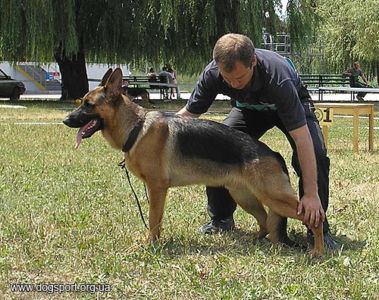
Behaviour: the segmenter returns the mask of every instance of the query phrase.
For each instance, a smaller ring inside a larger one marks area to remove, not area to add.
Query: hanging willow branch
[[[51,61],[57,49],[68,56],[83,52],[88,62],[115,63],[132,63],[136,66],[143,66],[147,63],[159,64],[163,62],[171,62],[180,72],[197,73],[210,60],[214,43],[223,34],[229,32],[238,32],[247,34],[259,47],[262,39],[262,27],[266,21],[263,16],[265,10],[274,15],[274,10],[279,4],[279,0],[252,1],[248,0],[96,0],[0,0],[0,58],[4,60],[19,61],[23,60],[44,61]],[[309,13],[302,4],[294,6],[294,2],[302,3],[307,1],[290,0],[292,15],[303,24],[307,24],[300,13],[293,15],[296,7],[309,18]],[[297,41],[304,34],[302,26],[292,24],[291,29]],[[275,31],[275,21],[269,24]]]
[[[291,38],[291,42],[294,50],[302,50],[307,47],[310,42],[314,41],[316,35],[315,32],[318,27],[319,18],[316,12],[316,1],[312,0],[288,0],[287,7],[287,21],[288,32]]]

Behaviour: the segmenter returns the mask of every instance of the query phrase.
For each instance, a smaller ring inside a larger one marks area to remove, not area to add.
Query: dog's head
[[[77,135],[76,142],[76,149],[79,145],[83,138],[89,138],[96,132],[105,128],[107,120],[107,114],[109,113],[109,108],[115,105],[118,101],[122,101],[122,70],[118,68],[113,71],[110,68],[105,74],[99,86],[85,95],[81,101],[81,105],[74,111],[65,117],[63,123],[67,126],[74,128],[80,128]],[[106,104],[108,109],[104,109]]]

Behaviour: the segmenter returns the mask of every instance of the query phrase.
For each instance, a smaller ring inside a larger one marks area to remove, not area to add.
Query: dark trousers
[[[303,184],[300,165],[298,159],[296,146],[292,138],[277,115],[276,111],[259,111],[247,109],[242,109],[233,107],[223,123],[231,127],[244,132],[257,139],[258,139],[266,132],[276,126],[285,134],[293,150],[292,161],[292,165],[299,177],[299,195],[301,199],[303,193]],[[303,105],[306,115],[307,124],[313,141],[317,166],[318,178],[318,190],[321,203],[325,212],[327,211],[329,200],[329,169],[330,163],[325,146],[319,124],[314,114],[314,108],[312,102],[305,102]],[[217,220],[231,218],[236,208],[236,204],[231,197],[226,189],[222,188],[207,187],[206,191],[208,199],[208,213],[212,219]],[[327,220],[324,221],[324,232],[329,231],[329,226]]]
[[[370,88],[373,86],[367,85],[366,84],[359,82],[357,82],[352,85],[351,86],[351,87],[364,88]],[[365,92],[358,92],[357,95],[359,97],[363,97],[361,98],[365,97],[367,93]]]

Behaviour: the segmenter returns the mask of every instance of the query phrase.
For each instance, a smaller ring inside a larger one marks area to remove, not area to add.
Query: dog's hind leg
[[[252,194],[249,190],[242,187],[236,188],[228,188],[230,194],[236,203],[247,212],[255,217],[259,225],[259,229],[256,233],[257,238],[264,238],[268,233],[266,222],[267,218],[267,213],[262,204],[258,201],[254,194]]]
[[[280,241],[280,237],[278,234],[279,232],[276,227],[281,216],[282,217],[288,217],[299,220],[303,221],[304,214],[298,215],[297,213],[298,199],[291,193],[285,193],[285,190],[281,193],[276,190],[275,192],[270,192],[263,196],[264,200],[263,200],[272,211],[272,213],[270,212],[268,220],[268,229],[270,233],[270,239],[274,242]],[[322,222],[317,228],[313,227],[311,229],[314,234],[314,247],[311,251],[312,256],[321,256],[323,252],[324,248],[323,239],[323,227]]]
[[[162,220],[164,212],[165,202],[168,188],[149,186],[147,186],[148,193],[149,197],[149,242],[153,243],[159,239],[161,230]]]
[[[323,223],[321,222],[319,226],[317,228],[312,226],[312,227],[309,228],[312,230],[314,237],[314,247],[311,251],[311,254],[314,256],[320,256],[323,254],[324,248],[324,240],[323,227]]]
[[[287,234],[287,218],[280,215],[269,209],[267,221],[267,227],[269,232],[269,236],[268,237],[271,242],[276,243],[283,243],[291,247],[301,247],[300,245],[290,239],[289,238]]]
[[[272,240],[275,242],[280,241],[280,237],[279,232],[276,227],[281,217],[289,217],[303,221],[303,214],[299,215],[297,213],[297,209],[299,202],[290,184],[289,177],[275,161],[266,161],[271,172],[260,172],[260,177],[254,182],[258,182],[254,187],[254,192],[258,199],[260,201],[275,213],[269,215],[268,229],[272,235]],[[317,256],[322,255],[324,249],[323,238],[322,224],[316,228],[310,228],[314,233],[315,242],[311,254]]]

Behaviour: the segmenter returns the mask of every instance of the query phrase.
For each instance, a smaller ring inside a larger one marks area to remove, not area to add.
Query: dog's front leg
[[[150,243],[153,243],[159,239],[164,211],[165,201],[167,193],[168,188],[157,187],[151,186],[147,186],[149,197],[149,239]]]

